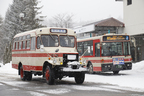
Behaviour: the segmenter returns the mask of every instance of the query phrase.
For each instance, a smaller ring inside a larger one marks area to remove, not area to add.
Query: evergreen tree
[[[0,39],[1,43],[0,41],[0,46],[2,46],[2,35],[3,37],[2,28],[3,19],[0,14]],[[2,53],[2,47],[0,47],[0,53],[1,55]],[[0,55],[0,61],[2,58],[2,56]]]
[[[0,28],[1,28],[3,20],[1,14],[0,17]]]
[[[13,37],[18,33],[19,33],[29,30],[35,29],[41,27],[43,27],[41,23],[42,20],[43,22],[43,16],[39,16],[39,14],[42,12],[38,12],[41,7],[37,7],[38,3],[38,0],[13,0],[13,4],[9,6],[9,7],[6,13],[5,19],[2,26],[2,31],[4,35],[3,38],[2,42],[3,46],[2,48],[5,50],[6,44],[10,44],[8,43],[11,42]],[[24,14],[24,17],[20,17],[21,12],[22,13]]]
[[[13,0],[13,4],[11,5],[7,11],[5,19],[3,26],[3,32],[5,33],[8,40],[9,41],[11,41],[14,35],[17,35],[15,34],[19,33],[29,30],[35,29],[41,27],[43,27],[41,23],[42,20],[43,22],[43,17],[41,16],[37,16],[40,14],[39,9],[41,9],[41,7],[37,7],[38,3],[38,1],[36,0]],[[24,14],[24,18],[20,17],[21,12],[22,13]]]

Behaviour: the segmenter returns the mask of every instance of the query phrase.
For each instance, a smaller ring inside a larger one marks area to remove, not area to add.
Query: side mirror
[[[88,46],[88,53],[90,53],[90,46]]]
[[[40,45],[40,49],[43,53],[44,49],[44,45]]]
[[[60,49],[56,49],[55,52],[58,52],[59,50]]]

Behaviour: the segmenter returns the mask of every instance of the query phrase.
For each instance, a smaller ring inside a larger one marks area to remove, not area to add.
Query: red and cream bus
[[[18,34],[14,36],[13,42],[12,55],[12,67],[16,69],[18,69],[18,73],[20,76],[22,80],[28,80],[28,81],[32,80],[32,74],[37,75],[43,75],[43,76],[46,80],[47,84],[54,84],[56,78],[57,79],[61,79],[65,76],[74,77],[77,84],[82,84],[84,81],[85,77],[85,73],[87,70],[85,66],[79,60],[79,56],[77,50],[77,43],[76,34],[73,30],[69,29],[57,28],[41,28],[39,29],[33,30],[21,33]]]
[[[130,36],[128,35],[109,34],[108,34],[100,36],[99,36],[87,38],[85,39],[81,39],[77,40],[77,47],[79,54],[82,58],[82,62],[87,65],[88,71],[89,73],[98,72],[102,72],[113,71],[114,74],[118,74],[120,70],[128,70],[132,69],[132,62],[130,50]],[[89,49],[88,51],[86,50]]]

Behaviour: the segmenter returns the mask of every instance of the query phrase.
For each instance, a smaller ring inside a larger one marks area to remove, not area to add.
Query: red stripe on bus
[[[102,68],[100,67],[93,67],[93,71],[102,71]]]
[[[12,64],[12,68],[18,69],[18,64]]]
[[[44,67],[40,66],[33,66],[27,65],[23,65],[23,69],[26,71],[42,71],[42,68]],[[12,64],[12,68],[18,69],[18,64]]]
[[[12,54],[12,57],[48,57],[48,54],[44,53],[27,53],[23,54]]]
[[[43,67],[41,66],[33,66],[27,65],[23,65],[23,69],[29,71],[42,71]]]
[[[109,60],[105,60],[102,62],[102,60],[87,60],[87,62],[90,61],[93,63],[111,63],[113,62],[112,59],[107,59]],[[129,59],[124,59],[124,61],[131,61],[131,58],[127,58]]]
[[[127,58],[129,59],[124,59],[124,61],[131,61],[131,58]]]
[[[50,53],[52,54],[42,53],[24,53],[22,54],[12,54],[12,57],[49,57],[49,55],[52,57],[63,57],[63,54],[79,54],[77,53],[58,53],[56,54],[52,53],[54,54]]]

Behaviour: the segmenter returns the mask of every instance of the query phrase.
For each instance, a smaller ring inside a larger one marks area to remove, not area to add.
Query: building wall
[[[123,7],[124,5],[124,22],[125,24],[124,33],[126,33],[130,35],[133,35],[144,34],[144,0],[132,0],[132,4],[131,5],[127,5],[127,0],[123,0],[124,4]]]
[[[123,34],[124,30],[124,28],[122,27],[118,27],[117,34]]]

